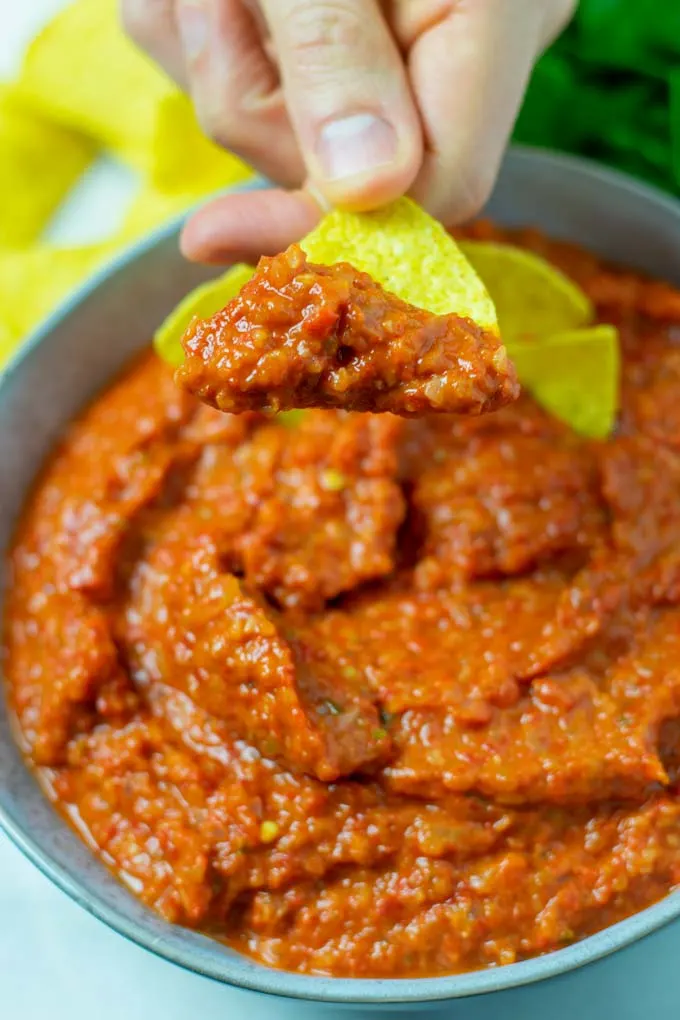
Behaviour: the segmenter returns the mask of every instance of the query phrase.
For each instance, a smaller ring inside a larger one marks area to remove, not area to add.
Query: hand
[[[191,218],[183,234],[183,250],[188,257],[211,262],[252,261],[263,253],[277,253],[312,228],[326,203],[360,209],[375,207],[408,192],[448,226],[474,216],[489,196],[535,60],[568,20],[576,0],[259,0],[135,0],[121,0],[124,23],[132,36],[192,95],[199,118],[209,135],[286,189],[217,198]]]

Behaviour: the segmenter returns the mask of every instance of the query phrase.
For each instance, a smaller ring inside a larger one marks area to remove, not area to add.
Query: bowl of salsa
[[[359,280],[361,324],[331,351],[335,373],[323,392],[307,378],[312,356],[282,365],[268,335],[243,364],[191,357],[177,376],[149,350],[149,338],[162,317],[203,273],[178,257],[176,225],[147,240],[88,285],[36,333],[0,379],[0,531],[3,547],[3,707],[0,713],[0,815],[11,838],[67,893],[119,932],[182,966],[234,985],[283,996],[355,1004],[425,1003],[503,991],[568,973],[576,989],[583,966],[622,948],[621,961],[680,931],[680,766],[680,206],[621,176],[569,158],[518,150],[510,152],[486,215],[463,235],[537,252],[578,284],[594,305],[597,322],[617,326],[622,360],[617,426],[606,440],[583,439],[517,388],[498,352],[454,393],[435,370],[406,391],[396,356],[387,363],[357,350],[377,321],[391,323],[390,350],[409,351],[413,333],[434,350],[431,327]],[[258,371],[268,394],[304,393],[304,414],[275,416],[251,388]],[[296,254],[272,267],[281,294],[294,273],[320,286]],[[346,272],[322,278],[329,299],[349,286]],[[430,413],[443,394],[458,411],[491,410],[484,415]],[[363,358],[350,401],[346,367]],[[467,332],[465,364],[473,364],[479,338]]]

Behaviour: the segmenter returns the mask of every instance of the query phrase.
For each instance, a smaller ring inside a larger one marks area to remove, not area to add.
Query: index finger
[[[181,244],[183,255],[195,261],[216,264],[228,264],[236,262],[254,263],[263,255],[276,255],[311,231],[321,217],[322,209],[311,195],[304,190],[292,191],[273,189],[231,194],[215,199],[191,217],[183,230]]]

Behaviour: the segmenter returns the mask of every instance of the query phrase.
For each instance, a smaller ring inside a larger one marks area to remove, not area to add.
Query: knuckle
[[[235,109],[232,103],[223,101],[220,105],[204,104],[197,107],[197,118],[204,134],[221,147],[240,155],[250,147],[251,132],[247,126],[248,120]]]
[[[287,32],[292,53],[302,66],[327,66],[329,62],[338,63],[346,59],[348,52],[364,51],[366,35],[366,26],[359,7],[355,4],[341,1],[310,4],[302,1],[293,4],[287,19]]]
[[[388,11],[388,20],[401,44],[405,49],[410,49],[418,38],[431,31],[451,17],[455,9],[460,7],[460,0],[429,0],[425,2],[421,0],[396,0],[390,7]]]

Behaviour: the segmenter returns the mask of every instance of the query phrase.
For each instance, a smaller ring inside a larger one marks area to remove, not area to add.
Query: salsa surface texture
[[[25,754],[55,802],[133,891],[167,919],[201,929],[270,965],[315,974],[392,977],[433,975],[505,964],[564,946],[655,902],[680,882],[680,294],[670,286],[603,266],[586,253],[525,231],[510,238],[547,256],[584,286],[604,320],[620,329],[624,364],[621,414],[616,434],[604,444],[582,441],[526,398],[488,416],[414,419],[314,410],[287,424],[252,413],[234,416],[204,406],[176,386],[168,369],[149,355],[137,363],[75,422],[47,466],[25,510],[11,555],[13,576],[5,624],[5,672]],[[509,236],[480,223],[474,236],[505,239]]]
[[[480,414],[509,404],[519,396],[518,380],[498,334],[456,315],[435,315],[406,303],[345,262],[329,266],[312,264],[298,245],[272,258],[262,257],[254,276],[228,305],[209,319],[193,321],[182,340],[186,356],[176,375],[179,384],[212,406],[227,412],[313,408],[382,412],[412,417],[435,413]]]

